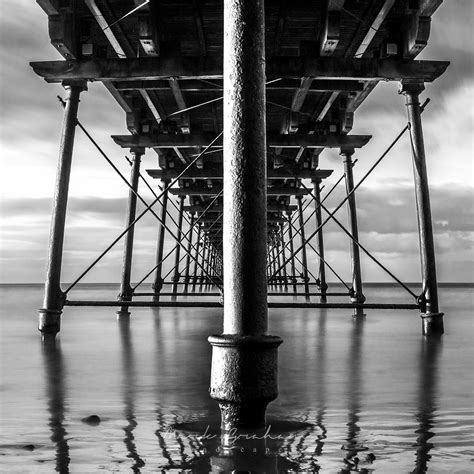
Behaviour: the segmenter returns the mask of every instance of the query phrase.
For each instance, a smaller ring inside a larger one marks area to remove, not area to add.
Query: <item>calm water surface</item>
[[[43,345],[36,329],[37,309],[41,305],[42,287],[1,287],[1,398],[0,469],[4,472],[202,472],[252,469],[256,472],[293,472],[474,473],[474,393],[473,289],[451,288],[441,290],[441,301],[445,314],[446,333],[440,341],[428,341],[421,336],[421,323],[416,311],[369,311],[364,323],[355,324],[349,312],[337,310],[270,310],[270,333],[281,336],[284,342],[279,351],[279,398],[269,406],[270,437],[236,449],[227,451],[214,431],[218,425],[218,407],[208,396],[211,349],[206,336],[221,332],[221,309],[136,309],[129,324],[116,321],[113,308],[65,308],[62,330],[55,344]],[[367,289],[369,302],[407,301],[397,290],[386,288]],[[116,288],[82,287],[75,296],[86,299],[115,297]],[[99,415],[101,422],[95,425],[83,422],[90,415]]]

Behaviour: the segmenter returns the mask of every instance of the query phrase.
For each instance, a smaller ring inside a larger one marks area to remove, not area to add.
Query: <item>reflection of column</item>
[[[140,468],[146,465],[137,452],[133,432],[137,425],[134,412],[135,386],[136,386],[134,357],[130,331],[130,318],[121,318],[119,322],[122,347],[122,357],[123,379],[122,383],[124,398],[124,415],[128,424],[123,429],[125,434],[124,439],[124,443],[128,452],[127,457],[134,461],[130,469],[134,472],[140,472]]]
[[[401,91],[406,97],[406,102],[410,127],[410,132],[412,147],[416,203],[417,211],[423,286],[422,294],[419,298],[420,307],[422,311],[423,329],[423,334],[427,335],[434,334],[443,334],[444,330],[443,319],[443,313],[439,313],[435,255],[429,191],[423,135],[419,99],[419,95],[424,89],[424,84],[405,84],[401,83]]]
[[[418,435],[416,442],[417,446],[416,455],[416,468],[414,472],[428,472],[428,463],[431,458],[430,451],[435,445],[430,441],[435,435],[433,430],[435,423],[438,374],[438,369],[437,364],[442,348],[442,340],[433,337],[426,339],[422,339],[421,346],[419,364],[418,403],[418,410],[416,418],[419,424],[419,428],[416,432]]]
[[[267,236],[265,80],[265,13],[263,0],[224,0],[224,7],[224,159],[224,213],[223,217],[224,305],[224,334],[210,337],[209,341],[213,347],[210,393],[220,404],[223,430],[244,427],[261,427],[265,425],[266,405],[277,397],[277,347],[281,342],[280,338],[267,335],[267,293],[266,260]]]
[[[56,472],[68,473],[70,460],[67,433],[64,427],[65,410],[64,405],[65,394],[64,381],[65,374],[60,345],[60,342],[50,338],[46,338],[42,346],[44,360],[46,379],[48,405],[50,417],[49,424],[52,434],[50,439],[56,445]]]
[[[87,88],[85,81],[73,82],[62,82],[67,94],[60,146],[60,154],[58,162],[50,232],[48,262],[47,267],[43,308],[39,310],[39,330],[44,334],[56,334],[60,329],[60,319],[65,298],[60,286],[62,259],[64,235],[72,157],[80,93]]]
[[[140,174],[140,164],[141,158],[144,152],[144,148],[131,148],[132,160],[131,176],[130,180],[131,188],[129,192],[127,217],[125,226],[129,229],[124,238],[124,249],[122,274],[120,291],[118,299],[125,304],[117,311],[117,315],[126,317],[130,315],[126,303],[132,300],[131,274],[135,225],[134,227],[133,223],[136,217],[137,194]]]
[[[346,468],[340,472],[350,472],[353,468],[357,468],[357,455],[363,449],[367,449],[359,444],[358,435],[360,431],[359,423],[360,402],[362,395],[361,379],[362,369],[362,351],[364,320],[361,318],[354,318],[353,325],[353,330],[348,357],[348,372],[349,374],[347,394],[348,398],[348,429],[347,444],[343,447],[347,452],[344,461]]]
[[[347,205],[349,218],[350,230],[354,240],[351,239],[352,279],[352,287],[353,293],[351,297],[352,302],[357,303],[365,303],[365,296],[363,295],[362,282],[359,247],[356,243],[359,239],[358,233],[357,210],[354,188],[353,169],[352,156],[354,152],[354,148],[342,148],[340,153],[343,158],[344,168],[345,174],[346,192],[349,196],[347,200]],[[358,311],[357,314],[363,314],[363,311]]]
[[[154,283],[152,287],[154,291],[153,301],[159,301],[160,296],[159,294],[162,289],[163,285],[162,270],[162,264],[163,254],[165,235],[165,228],[167,213],[168,194],[167,187],[169,183],[164,180],[163,185],[164,193],[162,199],[161,216],[160,214],[161,221],[159,225],[158,241],[157,246],[156,263],[157,267],[155,273]]]

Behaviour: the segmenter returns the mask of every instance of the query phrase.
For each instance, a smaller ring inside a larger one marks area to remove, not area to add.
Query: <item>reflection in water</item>
[[[130,316],[122,316],[118,318],[122,347],[123,379],[122,383],[124,400],[124,415],[128,425],[123,428],[125,434],[124,441],[128,454],[126,456],[133,460],[133,464],[131,468],[133,472],[140,472],[140,468],[146,465],[137,452],[134,436],[133,432],[137,425],[135,414],[135,394],[136,380],[133,348],[130,331]]]
[[[348,424],[347,442],[344,448],[347,452],[343,460],[345,466],[340,472],[349,472],[356,470],[359,472],[369,472],[365,469],[359,469],[358,466],[360,461],[358,456],[361,451],[366,451],[367,449],[360,441],[359,437],[360,429],[358,424],[360,419],[359,415],[362,390],[361,384],[362,380],[362,357],[363,349],[362,345],[363,339],[363,332],[365,321],[365,317],[354,317],[352,336],[350,340],[348,380],[348,387],[347,391],[348,397]]]
[[[436,396],[438,377],[438,358],[442,348],[442,342],[440,338],[434,337],[425,337],[421,339],[419,374],[418,401],[418,411],[416,417],[419,424],[419,428],[416,432],[418,435],[416,442],[416,468],[412,471],[415,473],[423,473],[428,471],[428,463],[431,458],[430,451],[435,445],[429,441],[436,435],[432,430],[435,424],[436,402]]]
[[[65,412],[64,401],[65,396],[64,379],[64,367],[60,345],[60,341],[55,338],[44,338],[42,345],[42,351],[44,360],[47,389],[48,406],[50,415],[49,422],[49,426],[52,434],[50,438],[56,447],[56,457],[55,455],[56,466],[55,471],[63,473],[68,473],[70,460],[68,442],[66,438],[67,434],[64,425]]]

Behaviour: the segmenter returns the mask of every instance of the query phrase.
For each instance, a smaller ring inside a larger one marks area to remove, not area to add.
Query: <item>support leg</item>
[[[280,226],[280,240],[282,248],[282,259],[283,263],[286,262],[285,242],[284,237],[284,227],[282,223]],[[287,265],[285,264],[283,268],[284,289],[285,293],[289,292],[288,291],[288,282]]]
[[[298,209],[298,214],[300,230],[302,250],[302,275],[304,283],[305,299],[308,303],[310,301],[309,292],[309,281],[307,265],[307,260],[306,243],[304,227],[304,219],[302,205],[302,201],[301,197],[297,197]]]
[[[346,190],[347,194],[351,193],[347,202],[348,206],[348,211],[351,233],[356,242],[359,240],[358,233],[358,226],[355,193],[352,192],[354,188],[352,156],[354,152],[354,148],[343,148],[340,153],[343,158],[345,176]],[[352,290],[351,301],[355,303],[365,303],[365,297],[363,294],[359,247],[351,238],[352,283]],[[363,316],[363,310],[356,310],[357,316]]]
[[[324,244],[323,235],[322,220],[321,205],[320,207],[321,200],[321,196],[320,189],[321,179],[313,181],[314,193],[316,197],[315,206],[316,224],[316,228],[320,228],[320,229],[317,235],[316,245],[316,249],[319,255],[319,286],[321,294],[320,298],[320,302],[323,303],[327,302],[326,293],[328,286],[326,280],[326,276],[324,258]]]
[[[195,250],[196,254],[196,258],[194,262],[193,281],[192,288],[192,292],[195,292],[196,290],[197,281],[199,268],[198,265],[198,260],[200,256],[201,234],[201,229],[202,225],[203,224],[199,223],[197,231],[197,237]]]
[[[47,265],[43,308],[39,310],[39,329],[42,333],[54,335],[60,331],[60,320],[65,298],[60,286],[63,245],[70,176],[77,115],[80,93],[86,89],[86,82],[82,81],[76,82],[62,82],[67,94],[60,146],[60,151],[58,163],[50,233],[48,261]]]
[[[155,274],[154,282],[152,286],[154,294],[153,301],[159,302],[160,297],[160,292],[163,286],[162,268],[163,251],[164,247],[166,218],[167,214],[168,194],[167,190],[163,195],[162,199],[161,216],[160,214],[161,221],[159,227],[156,258],[157,266]],[[169,183],[165,181],[163,183],[163,188],[166,189]]]
[[[180,196],[180,200],[178,220],[177,237],[177,241],[175,249],[175,263],[173,279],[172,295],[171,300],[176,302],[176,293],[177,293],[180,276],[179,269],[180,255],[180,251],[181,247],[178,242],[180,242],[182,234],[182,228],[184,208],[184,196]]]
[[[125,236],[124,245],[123,264],[120,291],[118,300],[125,304],[117,311],[117,317],[126,317],[131,316],[126,303],[132,300],[131,275],[132,258],[133,254],[134,227],[133,225]],[[141,158],[144,153],[144,148],[131,148],[132,160],[132,165],[130,182],[131,186],[128,199],[128,206],[127,219],[125,225],[127,229],[135,220],[136,214],[137,194],[140,172],[140,166]]]
[[[191,216],[190,225],[189,237],[187,253],[186,262],[185,272],[184,285],[184,289],[183,289],[185,294],[188,292],[189,280],[191,260],[191,254],[193,243],[192,245],[194,230],[194,222],[195,218],[193,213]]]
[[[266,405],[277,397],[277,347],[282,342],[280,338],[267,335],[267,285],[266,270],[267,236],[265,83],[265,44],[264,5],[262,0],[224,0],[224,218],[223,260],[224,264],[224,334],[210,337],[209,341],[213,347],[210,394],[220,404],[223,430],[246,427],[255,429],[265,426]]]
[[[291,275],[293,286],[294,300],[296,297],[298,289],[296,283],[296,271],[294,255],[293,229],[291,219],[292,219],[291,212],[287,212],[288,224],[288,231],[290,246],[290,253],[291,259],[290,261]]]
[[[423,325],[423,335],[439,335],[444,333],[443,313],[439,311],[435,254],[430,201],[423,134],[420,110],[419,95],[424,89],[424,84],[402,84],[400,92],[406,96],[406,102],[410,127],[410,133],[412,145],[415,189],[419,235],[423,290],[419,300]]]

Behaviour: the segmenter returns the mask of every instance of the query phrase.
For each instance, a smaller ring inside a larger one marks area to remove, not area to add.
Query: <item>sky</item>
[[[55,96],[65,95],[60,85],[48,84],[34,74],[29,65],[30,61],[62,59],[49,42],[46,15],[33,0],[1,0],[0,5],[0,103],[2,114],[0,125],[1,168],[0,181],[0,283],[44,282],[51,211],[63,109]],[[428,84],[420,99],[430,98],[431,102],[423,115],[423,121],[435,238],[438,278],[442,282],[474,281],[474,198],[473,177],[474,55],[472,30],[474,7],[472,0],[445,0],[433,17],[429,43],[418,59],[449,60],[451,64],[446,73],[432,84]],[[360,242],[403,281],[420,282],[420,265],[410,145],[406,134],[357,193]],[[72,281],[124,229],[127,189],[79,129],[76,138],[70,188],[62,277],[64,282]],[[381,83],[357,111],[352,133],[373,135],[372,141],[354,156],[359,161],[353,172],[357,183],[407,122],[404,97],[397,94],[397,83]],[[130,175],[125,153],[112,142],[110,135],[127,133],[124,113],[101,84],[90,84],[88,91],[82,94],[78,118],[123,173]],[[155,219],[150,215],[137,225],[132,280],[137,281],[153,267],[158,227]],[[349,241],[330,223],[324,233],[327,259],[344,279],[350,279]],[[86,278],[84,282],[119,282],[123,247],[121,241]],[[342,162],[336,151],[326,150],[321,156],[320,167],[335,170],[326,184],[328,190],[342,173]],[[364,281],[390,281],[370,259],[362,256],[362,268]],[[157,167],[157,156],[148,150],[143,160],[142,170]],[[332,210],[345,195],[340,186],[326,203]],[[309,252],[310,268],[316,270],[316,256]],[[337,216],[347,224],[346,213],[342,209]],[[151,202],[152,194],[142,187],[144,197]],[[165,246],[165,252],[174,245],[169,238]],[[311,218],[308,233],[316,226]],[[329,274],[329,282],[336,278]]]

